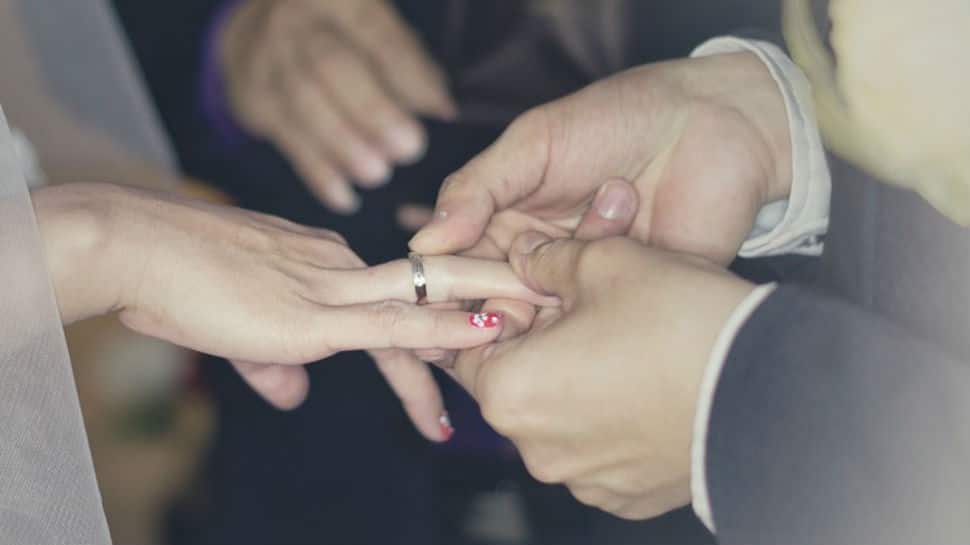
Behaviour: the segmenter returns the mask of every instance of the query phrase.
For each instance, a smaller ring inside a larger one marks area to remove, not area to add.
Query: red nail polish
[[[485,313],[477,313],[469,316],[469,322],[472,327],[489,329],[498,327],[501,323],[502,315],[498,313],[490,312]]]
[[[453,435],[455,431],[451,424],[450,419],[447,412],[444,412],[439,418],[439,424],[441,433],[443,437],[443,441],[448,441]]]

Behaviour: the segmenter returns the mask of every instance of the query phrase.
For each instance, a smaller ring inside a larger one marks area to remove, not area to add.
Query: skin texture
[[[626,237],[587,242],[569,239],[555,240],[536,232],[521,235],[511,248],[511,263],[525,284],[540,293],[560,297],[561,307],[543,309],[533,322],[517,322],[511,315],[506,322],[507,340],[462,352],[450,374],[476,398],[488,423],[516,444],[530,472],[542,482],[566,484],[578,500],[628,519],[650,518],[690,502],[690,440],[700,383],[716,338],[733,309],[750,293],[754,286],[700,258],[648,248]]]
[[[423,156],[427,138],[417,116],[428,116],[443,120],[455,119],[457,111],[442,73],[411,28],[401,18],[391,3],[381,0],[247,0],[231,15],[221,38],[220,58],[231,104],[237,119],[253,134],[272,140],[322,202],[336,212],[353,213],[360,204],[351,184],[372,188],[388,182],[394,164],[410,163]]]
[[[123,323],[133,330],[189,348],[230,359],[252,387],[278,408],[291,408],[304,401],[308,377],[302,366],[345,350],[368,349],[420,430],[432,440],[444,439],[439,419],[443,411],[440,395],[427,367],[407,349],[457,349],[483,345],[501,334],[501,321],[490,328],[475,327],[466,311],[415,306],[410,267],[406,259],[368,268],[335,232],[305,227],[272,216],[105,184],[72,184],[41,189],[32,194],[60,312],[65,323],[117,311]],[[557,299],[535,295],[520,283],[507,263],[447,256],[425,259],[429,302],[440,303],[499,296],[527,300],[540,305],[557,305]]]
[[[589,86],[575,94],[525,113],[490,147],[448,178],[440,193],[433,221],[412,239],[411,248],[426,255],[468,251],[476,255],[503,259],[514,237],[531,229],[557,237],[575,233],[599,188],[610,178],[629,181],[638,193],[639,209],[626,234],[642,242],[696,254],[723,264],[731,260],[750,231],[762,204],[786,197],[790,186],[791,172],[787,118],[779,88],[761,62],[750,53],[741,53],[672,61],[635,68]]]
[[[722,265],[730,262],[751,230],[757,213],[765,204],[786,197],[792,177],[787,115],[778,86],[760,60],[747,52],[652,64],[632,69],[594,84],[574,94],[529,111],[516,120],[495,143],[449,177],[439,195],[431,221],[410,242],[413,250],[429,255],[455,253],[505,260],[513,239],[530,229],[556,237],[574,237],[585,241],[623,234],[645,244],[701,256]],[[528,322],[536,310],[527,304],[489,300],[483,310],[498,310]],[[450,355],[432,354],[445,367],[454,363]]]

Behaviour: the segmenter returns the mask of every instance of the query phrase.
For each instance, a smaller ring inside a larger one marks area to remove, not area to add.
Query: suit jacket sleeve
[[[843,302],[794,287],[782,287],[768,297],[739,332],[717,384],[708,432],[705,464],[712,511],[718,538],[723,545],[770,543],[830,544],[901,543],[966,543],[970,535],[970,480],[965,469],[970,456],[970,366],[873,314]]]

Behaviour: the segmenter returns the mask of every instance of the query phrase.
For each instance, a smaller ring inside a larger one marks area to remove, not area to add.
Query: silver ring
[[[423,305],[427,303],[427,281],[424,270],[423,259],[421,255],[412,252],[408,254],[408,258],[411,265],[412,275],[412,280],[415,292],[417,305]]]

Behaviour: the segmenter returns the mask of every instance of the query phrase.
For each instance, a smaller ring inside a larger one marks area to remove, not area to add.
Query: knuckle
[[[339,244],[344,246],[348,246],[348,242],[345,237],[341,234],[335,231],[329,229],[321,228],[317,228],[316,232],[321,236]],[[349,248],[347,250],[349,253]]]
[[[285,33],[290,27],[293,15],[293,10],[292,3],[288,2],[276,2],[266,15],[265,22],[265,28],[269,34],[274,34]]]
[[[521,115],[512,122],[506,130],[507,135],[514,136],[517,141],[533,148],[524,150],[536,157],[546,157],[551,140],[553,115],[549,107],[544,105],[532,108]]]
[[[315,53],[312,65],[314,74],[318,77],[325,80],[334,78],[347,70],[349,64],[354,63],[354,58],[352,52],[347,45],[338,40],[329,40],[326,46],[318,49]]]
[[[532,396],[527,381],[517,380],[497,362],[493,361],[487,365],[483,365],[479,370],[482,375],[476,382],[479,386],[475,396],[479,401],[483,418],[498,432],[507,436],[518,436],[526,426],[526,420],[524,416],[528,414]]]
[[[402,304],[392,301],[386,301],[375,304],[374,318],[381,329],[392,333],[398,330],[405,321],[405,310]]]
[[[557,465],[546,460],[538,460],[529,450],[521,452],[523,462],[530,474],[538,481],[545,484],[560,484],[565,482],[565,476],[563,472]]]
[[[570,492],[576,500],[585,505],[598,508],[604,506],[608,500],[601,489],[594,487],[577,487],[571,486],[569,488]]]

